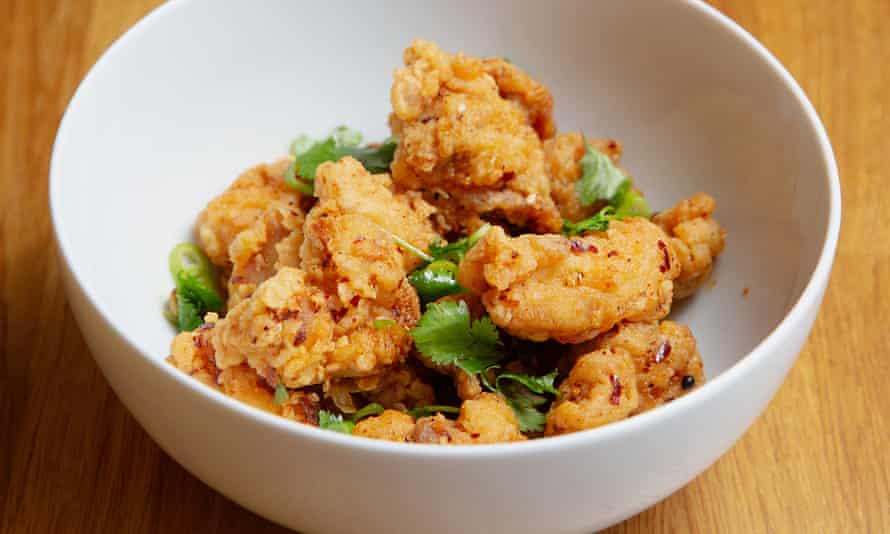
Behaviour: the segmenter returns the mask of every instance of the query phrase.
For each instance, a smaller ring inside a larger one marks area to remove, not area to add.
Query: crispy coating
[[[569,375],[562,383],[559,388],[561,396],[551,407],[547,415],[545,435],[555,435],[593,428],[626,418],[637,409],[640,401],[636,381],[636,372],[631,354],[620,348],[604,348],[582,355],[574,365]]]
[[[293,206],[300,202],[300,194],[286,184],[283,179],[284,172],[289,162],[287,158],[271,164],[262,164],[245,171],[231,184],[227,190],[210,202],[197,218],[197,235],[200,246],[214,264],[225,268],[229,267],[229,246],[237,235],[251,226],[274,201]]]
[[[689,296],[706,281],[712,271],[714,262],[725,246],[726,233],[712,217],[716,204],[714,199],[707,194],[699,193],[687,199],[683,200],[671,208],[654,216],[652,220],[664,229],[671,238],[671,244],[676,251],[681,268],[681,273],[675,281],[675,298],[684,298]]]
[[[370,176],[355,159],[345,158],[339,162],[321,165],[316,178],[316,191],[320,199],[307,216],[301,250],[302,265],[311,284],[321,288],[328,298],[327,305],[335,319],[333,348],[326,366],[328,376],[362,376],[377,373],[386,366],[403,361],[413,345],[407,330],[415,325],[420,315],[420,300],[406,277],[416,260],[398,245],[384,224],[410,239],[427,244],[435,238],[428,219],[429,209],[422,200],[392,193],[386,175]],[[373,322],[379,319],[393,320],[396,324],[386,328],[374,328]],[[361,197],[353,197],[352,187],[365,191]]]
[[[457,421],[450,420],[439,414],[418,419],[411,440],[420,443],[443,444],[479,444],[518,441],[528,439],[521,433],[514,413],[501,396],[490,393],[482,393],[478,399],[463,401]]]
[[[549,90],[542,84],[534,80],[524,71],[513,64],[500,57],[491,57],[483,60],[485,71],[496,81],[501,97],[511,101],[518,105],[526,116],[526,121],[532,125],[542,140],[552,138],[556,132],[556,126],[553,116],[553,98]]]
[[[355,158],[347,157],[335,163],[325,163],[318,168],[315,184],[315,193],[324,207],[343,213],[364,215],[387,232],[397,236],[418,248],[426,250],[429,244],[440,237],[433,229],[430,217],[436,209],[424,201],[419,193],[407,191],[395,192],[392,181],[387,174],[371,175]],[[399,247],[399,252],[403,257],[404,269],[409,272],[420,263],[418,258]]]
[[[280,379],[289,389],[320,383],[328,376],[326,364],[334,347],[334,322],[323,293],[307,283],[305,273],[296,268],[284,267],[276,275],[261,284],[252,296],[230,310],[225,318],[220,320],[212,331],[212,339],[216,352],[216,365],[223,369],[246,362],[270,384],[277,384]]]
[[[403,442],[408,441],[415,429],[415,423],[412,417],[400,411],[394,410],[385,410],[381,415],[364,419],[355,425],[353,435],[390,441]]]
[[[576,184],[581,175],[580,161],[585,154],[585,139],[582,134],[575,132],[560,134],[544,143],[545,163],[546,172],[550,180],[551,194],[554,202],[563,218],[574,222],[591,216],[604,206],[604,202],[594,203],[588,206],[582,206],[576,190]],[[623,151],[623,146],[613,139],[586,139],[597,150],[610,157],[615,164],[619,164]]]
[[[522,84],[518,68],[507,69],[495,62],[487,64],[480,59],[460,54],[452,55],[444,52],[432,43],[416,39],[404,54],[405,67],[395,73],[391,93],[393,112],[390,121],[393,132],[400,140],[391,168],[394,181],[402,187],[423,192],[425,198],[438,208],[437,221],[444,231],[467,233],[479,228],[484,219],[503,220],[517,227],[527,227],[537,231],[558,231],[562,221],[550,197],[549,182],[544,171],[544,159],[540,138],[534,128],[535,121],[547,131],[549,123],[543,88],[533,89],[531,79]],[[496,73],[504,87],[500,86],[489,70]]]
[[[244,299],[252,295],[258,285],[272,276],[283,266],[300,267],[299,251],[303,240],[304,213],[296,204],[284,204],[276,201],[272,203],[260,217],[248,228],[237,235],[232,241],[229,247],[229,257],[233,268],[228,283],[228,308],[232,308]]]
[[[535,341],[554,340],[564,343],[580,343],[610,329],[621,320],[641,321],[660,319],[669,314],[672,297],[672,280],[679,272],[679,265],[663,231],[647,220],[638,217],[612,222],[607,231],[570,238],[558,235],[524,235],[514,238],[507,237],[501,228],[493,227],[479,243],[471,249],[459,268],[458,279],[461,285],[479,294],[493,322],[514,336]]]
[[[210,338],[211,330],[218,319],[217,314],[211,313],[205,319],[205,325],[191,332],[182,332],[175,336],[171,344],[171,353],[167,360],[180,370],[205,384],[218,389],[217,379],[219,375],[219,369],[215,366],[214,351]]]
[[[604,349],[616,348],[627,352],[633,357],[640,402],[633,414],[643,412],[680,397],[704,383],[703,363],[697,348],[695,339],[687,326],[671,321],[660,322],[622,323],[614,330],[596,339],[593,343],[597,348]],[[691,377],[692,384],[687,377],[687,388],[682,387],[686,376]]]
[[[501,396],[491,393],[482,393],[477,399],[463,401],[457,422],[470,437],[472,443],[493,443],[526,440],[525,436],[520,433],[518,421],[513,411]]]
[[[215,353],[212,341],[212,331],[218,319],[215,313],[207,316],[204,326],[192,332],[183,332],[177,335],[171,344],[171,354],[167,359],[179,369],[205,384],[245,403],[268,412],[302,423],[317,424],[317,414],[321,401],[316,393],[307,391],[291,391],[288,400],[280,405],[274,404],[274,393],[267,382],[262,379],[250,366],[244,363],[221,370],[215,365]]]

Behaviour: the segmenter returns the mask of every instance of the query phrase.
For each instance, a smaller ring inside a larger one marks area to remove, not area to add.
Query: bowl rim
[[[294,437],[320,441],[327,445],[371,454],[422,457],[486,459],[509,453],[520,456],[565,450],[579,446],[592,446],[636,432],[657,420],[679,416],[697,404],[705,403],[744,378],[756,366],[761,365],[805,319],[808,311],[818,307],[829,278],[836,251],[841,219],[841,191],[837,165],[827,133],[814,107],[790,73],[759,41],[730,18],[701,0],[673,0],[697,15],[717,25],[730,34],[766,64],[792,94],[803,112],[809,126],[816,134],[827,177],[829,200],[828,220],[818,261],[799,297],[780,322],[750,351],[722,373],[693,392],[659,408],[605,426],[564,435],[518,442],[455,447],[429,447],[364,438],[328,431],[309,425],[299,424],[240,402],[185,375],[164,360],[152,357],[131,341],[111,317],[72,260],[72,246],[62,225],[62,205],[64,201],[59,190],[61,146],[68,133],[70,115],[105,64],[122,52],[124,45],[192,0],[173,0],[154,9],[114,41],[91,68],[76,89],[60,122],[51,156],[49,176],[49,204],[53,231],[61,259],[71,274],[71,278],[96,313],[129,348],[174,381],[211,401],[220,403],[237,416],[255,421],[271,430],[288,433]]]

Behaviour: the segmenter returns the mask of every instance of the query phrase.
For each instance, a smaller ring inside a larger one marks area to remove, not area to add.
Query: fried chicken
[[[535,341],[554,340],[564,343],[580,343],[610,329],[621,320],[641,321],[661,319],[669,313],[672,297],[673,280],[679,272],[679,266],[667,237],[661,229],[647,220],[638,217],[612,222],[608,230],[571,238],[558,235],[525,235],[509,238],[501,228],[493,227],[467,255],[459,267],[458,278],[461,285],[480,295],[493,322],[514,336]]]
[[[379,416],[366,418],[356,425],[353,434],[367,437],[392,441],[411,442],[431,444],[480,444],[516,441],[523,441],[527,439],[520,431],[518,422],[513,411],[501,396],[490,393],[483,393],[476,399],[463,402],[457,420],[448,419],[441,414],[420,418],[416,422],[407,414],[392,410],[386,410]]]
[[[551,407],[547,415],[545,434],[552,435],[567,433],[593,428],[627,418],[638,408],[640,402],[636,380],[636,373],[632,357],[625,349],[610,347],[583,354],[575,363],[569,375],[559,386],[560,397]]]
[[[553,116],[553,98],[547,87],[533,79],[524,71],[503,58],[497,57],[483,59],[484,70],[496,81],[501,97],[514,102],[523,112],[526,116],[526,121],[534,127],[541,140],[551,139],[556,134],[556,126]]]
[[[652,220],[664,229],[671,238],[670,242],[675,250],[681,267],[681,273],[675,281],[675,298],[684,298],[689,296],[706,281],[713,268],[714,262],[725,246],[726,233],[712,217],[716,204],[713,198],[703,193],[698,193],[690,198],[681,201],[671,208],[653,216]]]
[[[353,435],[376,439],[399,442],[409,441],[415,429],[415,421],[411,416],[403,412],[396,410],[385,410],[381,415],[367,418],[362,420],[356,424],[353,431]]]
[[[487,62],[462,54],[450,55],[428,41],[416,40],[404,53],[405,67],[395,73],[391,93],[393,112],[390,121],[393,132],[400,140],[391,168],[394,181],[403,188],[421,191],[425,199],[438,208],[436,220],[443,231],[467,234],[481,226],[485,220],[504,221],[516,227],[542,231],[559,231],[561,220],[550,196],[549,181],[545,175],[543,151],[536,126],[547,135],[553,129],[546,89],[530,80],[515,67],[510,67],[493,60]]]
[[[391,178],[386,174],[371,175],[358,161],[351,157],[346,157],[335,163],[325,163],[318,168],[315,183],[315,194],[323,206],[344,213],[364,215],[382,229],[423,250],[440,237],[433,229],[430,217],[436,210],[421,198],[421,194],[410,191],[395,191]],[[418,258],[399,247],[399,252],[403,257],[404,269],[409,272],[421,262]]]
[[[232,271],[228,281],[228,308],[232,308],[255,291],[257,285],[271,277],[283,266],[300,267],[299,250],[303,240],[304,214],[298,206],[290,205],[275,201],[266,210],[251,226],[235,236],[229,247],[229,257],[232,267]]]
[[[297,268],[283,267],[278,273],[261,284],[250,298],[243,301],[229,311],[226,317],[218,321],[212,331],[212,336],[216,365],[223,369],[246,362],[271,385],[281,382],[289,388],[297,388],[323,382],[328,376],[327,367],[330,353],[334,351],[334,322],[323,291],[307,283],[305,273]],[[356,372],[375,367],[372,354],[370,362],[356,362]]]
[[[591,342],[599,349],[621,349],[630,354],[634,362],[636,373],[636,381],[639,394],[639,405],[632,415],[643,412],[680,397],[700,385],[704,383],[703,364],[691,331],[687,326],[671,321],[653,322],[627,322],[621,323],[617,328]]]
[[[284,159],[271,164],[261,164],[244,172],[231,184],[227,190],[210,202],[197,218],[197,234],[199,245],[215,265],[228,269],[230,262],[228,253],[230,245],[237,235],[251,226],[265,211],[274,202],[294,207],[300,203],[301,195],[283,181],[283,175],[290,160]]]

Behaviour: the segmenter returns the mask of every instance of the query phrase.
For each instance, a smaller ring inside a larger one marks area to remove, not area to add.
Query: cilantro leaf
[[[543,430],[546,419],[546,415],[537,408],[548,403],[548,398],[534,393],[518,382],[511,382],[504,385],[500,390],[509,406],[514,410],[521,432],[539,432]]]
[[[621,169],[612,162],[611,158],[595,149],[589,143],[585,143],[585,153],[580,162],[581,172],[581,177],[576,184],[576,190],[582,205],[587,206],[601,200],[605,200],[612,204],[623,193],[622,189],[629,187],[630,180]]]
[[[273,401],[275,405],[281,405],[286,403],[289,399],[289,394],[287,389],[279,379],[279,382],[275,389],[274,397]]]
[[[576,235],[589,231],[606,231],[609,226],[609,221],[633,216],[650,217],[651,211],[644,197],[632,188],[632,180],[617,166],[612,162],[611,158],[592,147],[589,143],[585,143],[585,153],[580,162],[581,176],[576,185],[576,190],[582,205],[587,206],[599,201],[606,201],[612,209],[607,212],[605,208],[587,219],[573,223],[564,220],[563,233],[567,235]]]
[[[524,386],[531,391],[539,394],[550,393],[558,396],[559,392],[554,383],[558,370],[554,369],[552,372],[541,376],[535,376],[519,373],[503,373],[497,376],[496,385],[500,390],[502,380],[511,380]]]
[[[562,233],[569,236],[578,235],[588,232],[600,232],[608,230],[610,221],[623,219],[627,217],[639,217],[650,218],[651,212],[648,203],[642,195],[632,189],[628,188],[626,192],[621,192],[618,202],[615,206],[610,205],[603,207],[600,211],[588,218],[573,223],[567,220],[563,221]]]
[[[176,310],[167,312],[169,316],[175,315],[177,325],[181,331],[191,331],[203,324],[203,316],[209,312],[219,312],[223,307],[224,303],[222,295],[217,286],[215,269],[207,257],[196,245],[188,243],[181,243],[172,250],[169,257],[169,269],[176,285],[175,297],[176,303]]]
[[[609,226],[609,221],[615,219],[615,209],[611,206],[604,206],[600,211],[588,218],[574,223],[567,220],[563,221],[562,234],[570,236],[579,235],[588,232],[600,232],[608,230]]]
[[[558,396],[559,392],[554,383],[558,371],[555,370],[543,376],[534,376],[521,373],[501,373],[495,380],[495,388],[491,386],[487,380],[482,380],[487,387],[503,395],[508,405],[513,409],[522,432],[539,432],[543,430],[546,416],[539,408],[547,404],[550,400],[542,394],[552,394]]]
[[[430,244],[429,248],[430,254],[435,260],[446,260],[458,264],[462,261],[467,252],[488,232],[491,227],[490,223],[486,223],[470,235],[450,243],[440,244],[441,242],[437,240]]]
[[[355,424],[365,417],[380,415],[385,409],[379,404],[373,403],[368,405],[357,411],[350,419],[345,419],[342,415],[333,413],[325,410],[320,410],[318,414],[320,428],[347,434],[352,434]]]
[[[460,410],[458,407],[443,405],[427,405],[429,406],[417,407],[409,411],[408,413],[412,418],[417,419],[428,416],[434,415],[437,413],[455,415],[459,414]]]
[[[627,217],[638,217],[649,218],[651,215],[651,210],[645,198],[635,190],[629,188],[621,197],[615,207],[615,217],[619,219]]]
[[[203,323],[202,305],[186,293],[177,289],[176,295],[177,307],[178,311],[176,324],[180,332],[192,331],[200,327]]]
[[[295,159],[288,167],[285,173],[285,182],[304,194],[312,195],[314,189],[313,184],[318,167],[323,163],[329,161],[338,161],[344,157],[351,156],[357,159],[370,173],[380,173],[388,171],[398,144],[397,139],[390,137],[378,146],[359,146],[362,140],[362,134],[341,125],[326,138],[316,141],[304,135],[298,137],[292,142],[290,150]]]
[[[348,420],[344,420],[342,415],[332,413],[325,410],[318,411],[319,427],[323,429],[347,434],[351,434],[354,427],[354,423]]]
[[[488,317],[471,322],[468,307],[464,301],[454,302],[430,303],[417,325],[411,332],[417,348],[421,353],[435,363],[444,365],[453,364],[471,374],[479,373],[501,360],[504,356],[500,349],[500,341],[497,329]]]

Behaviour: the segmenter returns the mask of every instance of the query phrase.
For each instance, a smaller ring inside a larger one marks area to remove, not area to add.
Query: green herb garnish
[[[409,274],[408,280],[415,288],[424,303],[431,302],[445,296],[461,293],[466,290],[457,281],[458,264],[462,261],[466,254],[490,229],[491,225],[486,223],[472,234],[451,243],[446,243],[438,239],[429,244],[429,253],[424,252],[397,238],[398,243],[425,261],[427,265],[422,266]]]
[[[365,418],[371,416],[376,416],[382,414],[385,409],[379,404],[375,403],[371,403],[354,413],[351,418],[345,420],[342,415],[329,412],[325,410],[320,410],[318,414],[319,418],[319,428],[348,434],[352,433],[356,423]]]
[[[279,379],[278,385],[276,386],[273,401],[275,405],[281,405],[286,403],[289,399],[289,393],[287,389],[284,385]]]
[[[411,334],[419,351],[434,363],[442,365],[454,365],[471,374],[481,373],[504,358],[497,329],[488,317],[471,322],[469,310],[464,301],[454,302],[430,303],[415,328],[411,330]]]
[[[486,223],[470,235],[450,243],[441,244],[441,240],[437,240],[430,244],[429,249],[429,254],[435,260],[447,260],[452,262],[458,264],[462,261],[466,254],[490,229],[491,225]]]
[[[599,232],[606,231],[609,226],[609,221],[615,219],[615,209],[611,206],[606,206],[589,218],[573,223],[567,220],[563,221],[562,233],[569,236],[578,235],[587,232]]]
[[[563,234],[575,235],[590,231],[604,231],[608,229],[610,221],[632,216],[649,217],[651,212],[646,199],[632,188],[632,180],[606,155],[593,148],[589,143],[585,143],[585,153],[580,162],[581,177],[576,184],[576,190],[582,205],[588,206],[596,202],[605,201],[609,204],[593,216],[575,223],[564,221]]]
[[[217,276],[215,268],[206,256],[195,244],[184,243],[174,247],[169,256],[169,268],[176,285],[176,314],[169,310],[164,314],[171,319],[175,316],[175,322],[180,331],[191,331],[203,324],[204,315],[209,312],[217,312],[222,310],[224,302],[222,295],[217,286]]]
[[[597,150],[589,143],[585,142],[585,153],[580,162],[581,176],[576,185],[576,190],[582,205],[587,206],[599,201],[605,200],[614,205],[623,191],[630,187],[630,178],[618,167],[614,164],[610,157]]]
[[[307,195],[313,194],[315,177],[318,167],[323,163],[329,161],[338,161],[344,157],[351,156],[357,159],[372,174],[387,172],[394,156],[398,141],[391,137],[378,146],[359,147],[363,136],[358,132],[341,125],[326,138],[316,141],[306,136],[300,136],[291,143],[291,152],[295,159],[288,167],[285,174],[285,180],[290,186]]]

